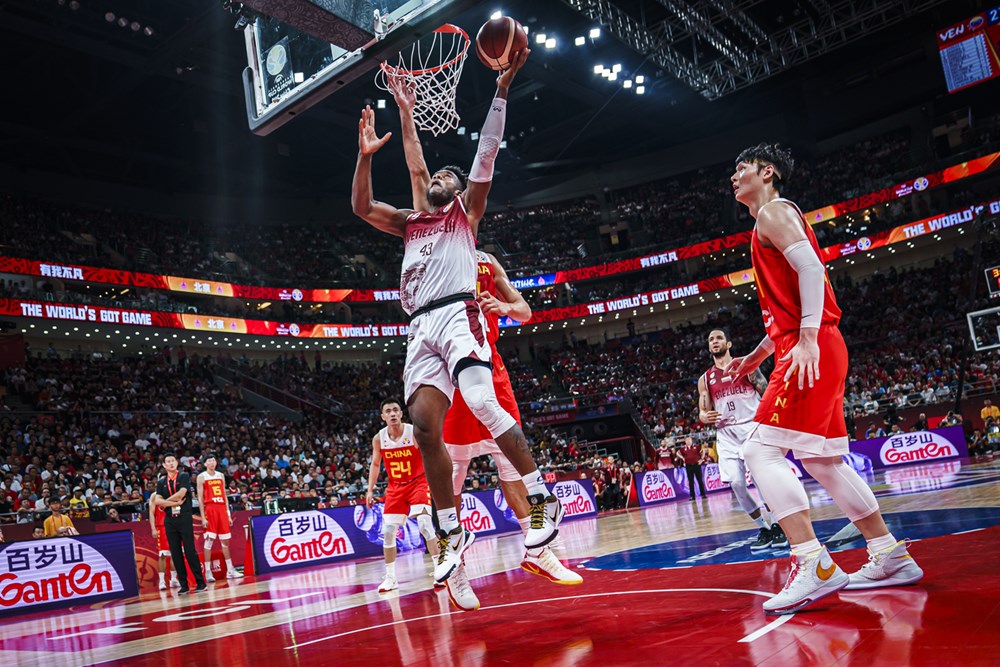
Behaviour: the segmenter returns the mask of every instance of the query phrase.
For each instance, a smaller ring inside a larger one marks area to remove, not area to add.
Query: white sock
[[[233,571],[236,569],[235,568],[231,560],[231,558],[226,558],[225,561],[227,567],[227,571]]]
[[[540,473],[537,469],[525,475],[522,475],[522,479],[529,495],[535,495],[540,494],[547,497],[550,493],[544,484],[543,479]]]
[[[798,544],[791,545],[791,554],[800,560],[804,560],[818,555],[822,550],[822,546],[818,540],[819,539],[814,539]]]
[[[518,522],[521,528],[522,532],[526,534],[528,530],[530,523],[530,517],[522,517],[518,518]]]
[[[454,507],[450,508],[437,510],[436,512],[440,529],[446,534],[459,527],[458,517],[456,509]]]
[[[868,550],[872,553],[876,553],[892,549],[898,542],[891,532],[885,535],[868,540],[867,541]]]
[[[753,520],[758,527],[764,529],[769,529],[770,527],[763,517],[764,516],[759,516]]]
[[[161,572],[162,573],[158,573],[159,581],[160,584],[163,584],[165,581],[165,574]]]
[[[386,575],[395,578],[396,576],[396,562],[386,563]]]

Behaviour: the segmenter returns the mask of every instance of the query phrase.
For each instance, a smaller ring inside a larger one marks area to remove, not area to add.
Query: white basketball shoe
[[[398,588],[398,580],[393,575],[386,574],[386,575],[381,584],[379,585],[378,590],[379,593],[389,592]]]
[[[443,582],[449,578],[461,563],[463,554],[475,542],[475,534],[460,525],[449,533],[439,532],[439,552],[434,570],[434,579],[438,582]]]
[[[537,557],[526,553],[520,567],[530,573],[543,577],[554,583],[565,585],[575,585],[583,583],[583,577],[564,566],[549,547],[545,547]]]
[[[847,574],[834,562],[825,546],[817,555],[801,560],[793,554],[791,558],[791,570],[785,585],[781,591],[762,605],[767,615],[779,615],[793,613],[818,600],[845,588],[850,580]]]
[[[846,590],[857,590],[913,584],[922,579],[924,572],[908,553],[906,540],[901,540],[891,549],[875,553],[869,552],[869,561],[856,572],[850,574]]]
[[[558,534],[558,526],[565,514],[562,504],[554,495],[545,496],[539,493],[527,497],[530,505],[529,514],[529,527],[526,532],[524,542],[526,549],[530,550],[542,547],[553,541]]]
[[[464,611],[474,611],[480,609],[480,604],[479,600],[471,586],[464,563],[460,562],[446,582],[449,598],[456,607]]]

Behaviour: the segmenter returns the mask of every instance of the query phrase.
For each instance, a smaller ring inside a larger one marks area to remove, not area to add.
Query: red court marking
[[[108,663],[126,665],[158,665],[189,662],[239,664],[250,663],[259,664],[320,664],[333,660],[343,664],[407,665],[572,664],[579,665],[724,664],[772,664],[781,667],[836,664],[887,665],[928,664],[994,665],[1000,652],[1000,570],[994,555],[1000,542],[1000,526],[973,533],[922,540],[912,549],[928,576],[917,586],[842,594],[828,598],[778,626],[760,611],[761,597],[738,593],[649,593],[636,596],[608,594],[672,588],[727,588],[745,591],[777,591],[787,575],[787,560],[696,567],[672,571],[586,572],[583,586],[559,587],[517,570],[472,581],[485,608],[473,613],[450,613],[446,593],[426,591],[398,598],[390,597],[362,607],[327,613],[271,628],[230,636],[224,640],[184,645],[184,632],[178,632],[178,648]],[[850,572],[866,559],[862,549],[835,554],[837,561]],[[771,629],[750,642],[739,642],[770,625]]]

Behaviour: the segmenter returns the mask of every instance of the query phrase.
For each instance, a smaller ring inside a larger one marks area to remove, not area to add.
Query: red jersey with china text
[[[486,293],[498,298],[495,280],[495,270],[492,260],[486,253],[476,250],[477,270],[476,295]],[[499,337],[499,316],[495,313],[489,313],[483,312],[487,325],[487,340],[495,352],[495,344]]]
[[[214,478],[207,473],[204,473],[203,488],[203,495],[202,499],[204,503],[208,503],[225,504],[226,500],[225,494],[224,477],[221,473],[217,472]]]
[[[388,475],[390,485],[399,484],[406,484],[418,478],[423,478],[425,473],[421,455],[413,435],[413,426],[409,424],[403,424],[403,432],[398,439],[393,439],[388,432],[388,427],[384,427],[379,433],[381,451]]]
[[[154,511],[155,523],[158,530],[162,532],[165,528],[165,519],[166,513],[164,509],[157,505]]]
[[[769,338],[776,340],[783,335],[799,331],[802,315],[799,285],[797,273],[778,249],[765,247],[761,244],[755,227],[752,235],[751,246],[752,263],[755,272],[758,295],[765,327]],[[824,300],[821,324],[827,326],[838,326],[841,316],[841,310],[837,304],[829,278],[824,268]],[[808,241],[818,257],[823,258],[815,235],[797,205],[787,199],[779,198],[765,205],[773,205],[779,201],[794,208],[802,222]]]

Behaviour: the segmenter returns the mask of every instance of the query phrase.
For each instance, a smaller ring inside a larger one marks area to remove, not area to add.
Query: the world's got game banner
[[[34,612],[81,604],[139,595],[133,537],[130,530],[112,532],[0,544],[0,615]]]
[[[257,517],[251,518],[253,557],[256,573],[261,574],[308,566],[383,555],[383,526],[382,503],[369,507],[362,505]],[[479,536],[485,536],[520,531],[518,520],[499,491],[477,491],[462,495],[461,524]],[[559,482],[548,486],[564,505],[567,520],[597,515],[591,480],[584,479]],[[397,550],[403,552],[425,548],[415,519],[409,518],[397,536]]]

